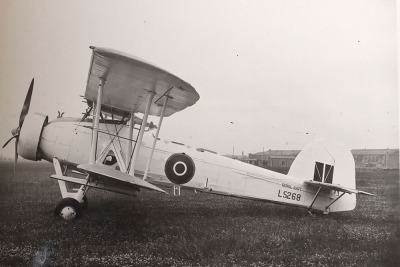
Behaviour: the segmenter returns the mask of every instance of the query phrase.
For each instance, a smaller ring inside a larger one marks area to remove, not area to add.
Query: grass
[[[57,182],[48,178],[54,172],[51,164],[22,162],[18,165],[18,172],[14,176],[12,162],[0,162],[0,266],[26,266],[31,264],[40,249],[48,248],[47,262],[62,266],[148,266],[165,265],[169,266],[208,265],[265,266],[400,266],[399,172],[383,171],[371,173],[357,173],[357,185],[359,189],[375,193],[375,197],[360,196],[355,211],[310,217],[306,210],[261,202],[183,191],[181,196],[176,197],[143,190],[136,198],[92,189],[88,194],[89,207],[80,219],[69,224],[53,216],[53,209],[61,197]]]

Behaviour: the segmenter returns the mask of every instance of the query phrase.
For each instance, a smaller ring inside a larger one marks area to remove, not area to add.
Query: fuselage
[[[193,160],[195,168],[193,177],[187,183],[181,184],[182,188],[194,189],[205,192],[245,198],[262,200],[304,207],[308,207],[316,194],[316,189],[305,186],[301,177],[293,177],[268,170],[236,160],[221,156],[212,152],[172,141],[158,140],[150,166],[147,181],[154,184],[173,185],[166,175],[165,168],[167,160],[174,154],[185,154]],[[91,122],[70,118],[62,118],[51,121],[44,127],[40,143],[40,147],[42,158],[50,162],[55,157],[72,165],[84,164],[89,162],[92,135]],[[122,165],[128,166],[130,162],[127,162],[129,127],[113,123],[100,123],[97,147],[97,157],[102,160],[110,151]],[[145,133],[140,149],[139,156],[135,165],[135,174],[143,175],[149,158],[154,138],[154,130]],[[312,208],[317,209],[322,209],[337,196],[335,192],[325,192],[319,196]],[[133,136],[138,133],[135,129]],[[119,169],[124,170],[123,166]]]

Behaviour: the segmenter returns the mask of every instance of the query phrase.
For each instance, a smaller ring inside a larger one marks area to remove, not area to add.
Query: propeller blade
[[[17,135],[12,136],[5,144],[4,144],[2,148],[3,148],[8,145],[8,144],[12,139],[17,137]]]
[[[17,146],[18,148],[18,139],[16,139],[15,142],[15,151],[14,166],[14,173],[16,172],[16,168],[18,157]]]
[[[19,123],[19,128],[22,128],[23,123],[25,118],[28,113],[31,100],[32,93],[34,84],[34,77],[32,80],[27,94],[26,97],[20,116]]]

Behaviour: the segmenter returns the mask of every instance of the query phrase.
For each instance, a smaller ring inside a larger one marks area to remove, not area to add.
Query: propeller
[[[26,116],[28,113],[30,105],[32,94],[34,83],[34,78],[33,78],[29,87],[28,92],[25,99],[24,105],[23,105],[19,120],[19,124],[17,128],[14,128],[11,132],[13,136],[4,144],[2,148],[3,148],[8,145],[8,144],[11,140],[15,138],[15,150],[14,167],[14,171],[15,173],[18,156],[17,147],[18,149],[18,138],[20,134],[21,129]]]

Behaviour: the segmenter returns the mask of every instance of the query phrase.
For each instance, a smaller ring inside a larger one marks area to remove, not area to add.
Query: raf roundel
[[[166,162],[165,167],[165,173],[167,177],[172,183],[177,184],[184,184],[188,182],[193,178],[195,171],[195,165],[193,160],[186,154],[182,153],[183,154],[174,154],[170,156]]]

